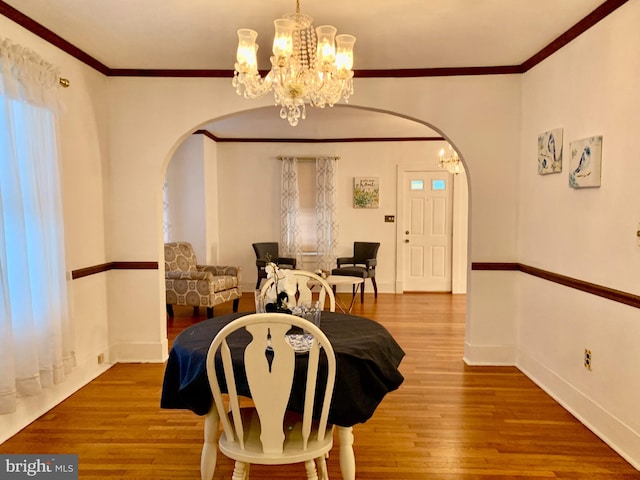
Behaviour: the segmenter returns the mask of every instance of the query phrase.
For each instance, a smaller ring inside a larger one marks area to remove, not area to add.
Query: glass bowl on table
[[[298,305],[292,309],[292,314],[305,319],[316,326],[320,328],[321,316],[322,311],[318,302],[315,302],[311,305]],[[296,352],[297,353],[309,352],[313,341],[313,336],[304,330],[302,333],[292,333],[287,335],[287,339]]]

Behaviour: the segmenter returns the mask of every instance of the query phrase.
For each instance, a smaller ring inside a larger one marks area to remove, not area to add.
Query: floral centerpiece
[[[267,275],[267,279],[273,279],[272,283],[265,295],[265,311],[270,312],[280,312],[291,313],[291,308],[289,299],[294,300],[292,305],[295,305],[296,284],[290,270],[284,269],[280,269],[277,264],[268,260],[265,269]]]

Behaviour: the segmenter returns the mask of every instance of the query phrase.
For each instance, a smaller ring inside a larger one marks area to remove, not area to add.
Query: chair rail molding
[[[471,266],[471,270],[476,271],[517,271],[565,286],[572,288],[620,303],[622,303],[636,308],[640,308],[640,296],[577,279],[524,264],[511,262],[472,262]]]

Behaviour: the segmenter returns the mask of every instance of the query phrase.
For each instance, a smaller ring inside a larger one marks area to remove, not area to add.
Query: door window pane
[[[432,182],[432,191],[445,190],[446,184],[444,179],[433,179]]]

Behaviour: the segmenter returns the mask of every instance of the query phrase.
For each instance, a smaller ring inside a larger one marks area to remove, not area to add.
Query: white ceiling
[[[334,24],[340,32],[356,35],[354,70],[422,69],[445,67],[511,66],[522,64],[598,7],[603,0],[301,0],[301,11],[314,17],[315,25]],[[259,67],[267,69],[273,30],[272,20],[295,10],[295,0],[3,0],[111,69],[216,69],[232,71],[235,59],[236,29],[245,27],[257,30],[260,49]],[[251,137],[274,135],[291,138],[302,135],[302,124],[310,132],[319,129],[310,119],[322,116],[323,129],[314,136],[328,137],[326,121],[334,126],[348,110],[326,109],[322,111],[313,109],[305,120],[293,129],[271,108],[269,114],[276,124],[285,124],[287,133],[274,134],[268,123],[259,131],[252,127]],[[403,136],[432,136],[433,132],[397,117],[386,132],[403,131]],[[241,123],[225,118],[213,133],[220,136],[243,136],[232,126],[247,123],[245,117]],[[368,119],[365,123],[391,120],[391,116],[356,110],[353,115],[367,114]],[[355,131],[345,136],[359,137],[366,133]],[[349,125],[362,124],[349,119]],[[264,109],[254,112],[264,115]]]
[[[519,65],[554,40],[601,4],[602,0],[301,0],[301,11],[315,17],[314,25],[334,24],[340,33],[350,33],[357,36],[355,69],[387,69]],[[264,61],[259,66],[267,69],[274,19],[296,10],[294,0],[6,0],[10,5],[43,25],[110,68],[169,69],[232,69],[235,59],[236,29],[246,27],[258,31]]]

